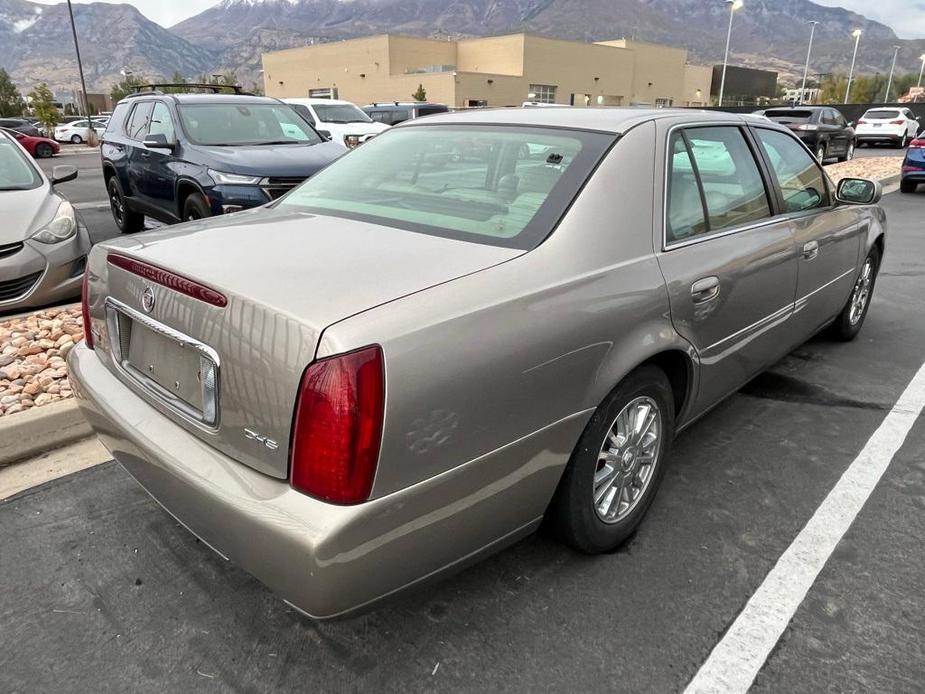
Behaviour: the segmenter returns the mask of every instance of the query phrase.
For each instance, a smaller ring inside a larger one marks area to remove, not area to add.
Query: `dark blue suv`
[[[102,138],[101,154],[104,177],[114,218],[120,231],[127,233],[143,230],[145,215],[167,223],[197,219],[263,205],[284,194],[347,151],[342,144],[325,140],[288,105],[275,99],[234,93],[164,93],[153,88],[126,97],[118,103]]]

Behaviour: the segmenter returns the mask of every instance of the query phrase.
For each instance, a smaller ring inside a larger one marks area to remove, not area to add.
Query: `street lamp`
[[[861,29],[857,29],[852,32],[852,34],[855,38],[855,42],[854,51],[851,64],[846,91],[846,94],[844,103],[849,104],[850,91],[853,79],[853,75],[855,67],[859,44],[860,39],[863,32]]]
[[[718,103],[720,107],[723,105],[724,90],[729,56],[732,28],[735,11],[739,9],[744,5],[743,0],[725,0],[729,8],[729,20],[724,60],[721,81]]]
[[[897,61],[898,53],[901,47],[897,45],[898,46],[894,46],[894,53],[892,63],[885,95],[884,99],[884,103],[889,103],[889,96],[892,84],[895,67]]]
[[[803,106],[806,87],[811,54],[813,45],[814,35],[816,27],[820,22],[812,20],[808,22],[811,26],[811,31],[805,66],[800,95],[799,104]]]
[[[923,74],[925,74],[925,53],[919,57],[922,62],[922,66],[920,70],[920,73],[917,85],[918,87],[922,87]]]

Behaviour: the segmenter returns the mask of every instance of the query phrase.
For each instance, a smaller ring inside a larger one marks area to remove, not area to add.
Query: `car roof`
[[[346,100],[332,99],[312,97],[308,97],[304,98],[300,97],[285,97],[280,100],[287,103],[292,103],[314,105],[318,104],[322,105],[326,104],[343,105],[355,105],[354,103]]]
[[[125,97],[122,102],[133,102],[147,97],[154,98],[171,98],[178,103],[232,103],[239,104],[243,103],[260,104],[278,104],[279,100],[274,98],[250,95],[202,93],[171,93],[143,92]]]
[[[642,123],[654,120],[670,119],[677,120],[681,125],[685,121],[696,123],[724,122],[755,123],[758,119],[727,112],[686,109],[647,108],[582,108],[571,107],[552,109],[530,108],[476,109],[431,115],[423,119],[404,122],[394,127],[422,127],[439,124],[457,124],[518,125],[598,131],[616,134],[621,134]]]
[[[805,106],[793,106],[771,107],[765,110],[765,112],[775,111],[773,112],[784,111],[820,111],[824,109],[829,109],[838,110],[833,106],[816,106],[809,105]]]
[[[445,104],[441,104],[432,102],[417,102],[419,101],[404,102],[398,101],[400,102],[378,102],[365,105],[363,108],[396,109],[401,108],[401,109],[415,107],[431,107],[435,106],[448,108]]]

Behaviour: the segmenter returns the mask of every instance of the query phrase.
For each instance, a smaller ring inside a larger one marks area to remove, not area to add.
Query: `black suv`
[[[347,151],[343,144],[326,141],[289,106],[275,99],[235,93],[164,93],[156,88],[169,85],[149,85],[144,90],[123,99],[117,104],[101,142],[102,168],[113,215],[119,230],[126,233],[142,230],[146,215],[167,223],[197,219],[263,205],[284,194]]]
[[[449,112],[447,105],[422,102],[387,102],[385,103],[376,103],[364,106],[362,110],[374,121],[384,123],[388,125],[395,125],[402,122],[424,116]]]
[[[797,107],[772,108],[758,113],[777,123],[786,126],[810,148],[820,162],[835,158],[840,162],[853,159],[857,142],[855,132],[852,126],[837,109],[830,107],[801,106]]]

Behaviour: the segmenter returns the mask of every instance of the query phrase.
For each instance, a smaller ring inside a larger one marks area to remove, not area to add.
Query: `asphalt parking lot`
[[[0,690],[5,692],[342,691],[571,691],[670,692],[683,690],[781,556],[877,430],[925,358],[925,239],[922,232],[925,190],[915,195],[890,194],[882,202],[891,220],[887,251],[869,317],[857,341],[846,345],[818,338],[798,349],[680,436],[661,490],[640,532],[618,553],[600,557],[581,556],[538,534],[454,577],[405,595],[369,614],[343,621],[316,624],[298,614],[248,575],[211,552],[169,517],[113,462],[37,487],[0,503]],[[925,668],[925,419],[920,416],[865,506],[837,546],[752,686],[755,692],[922,692]],[[99,196],[103,184],[82,172],[70,196]],[[72,163],[73,155],[50,163]]]

